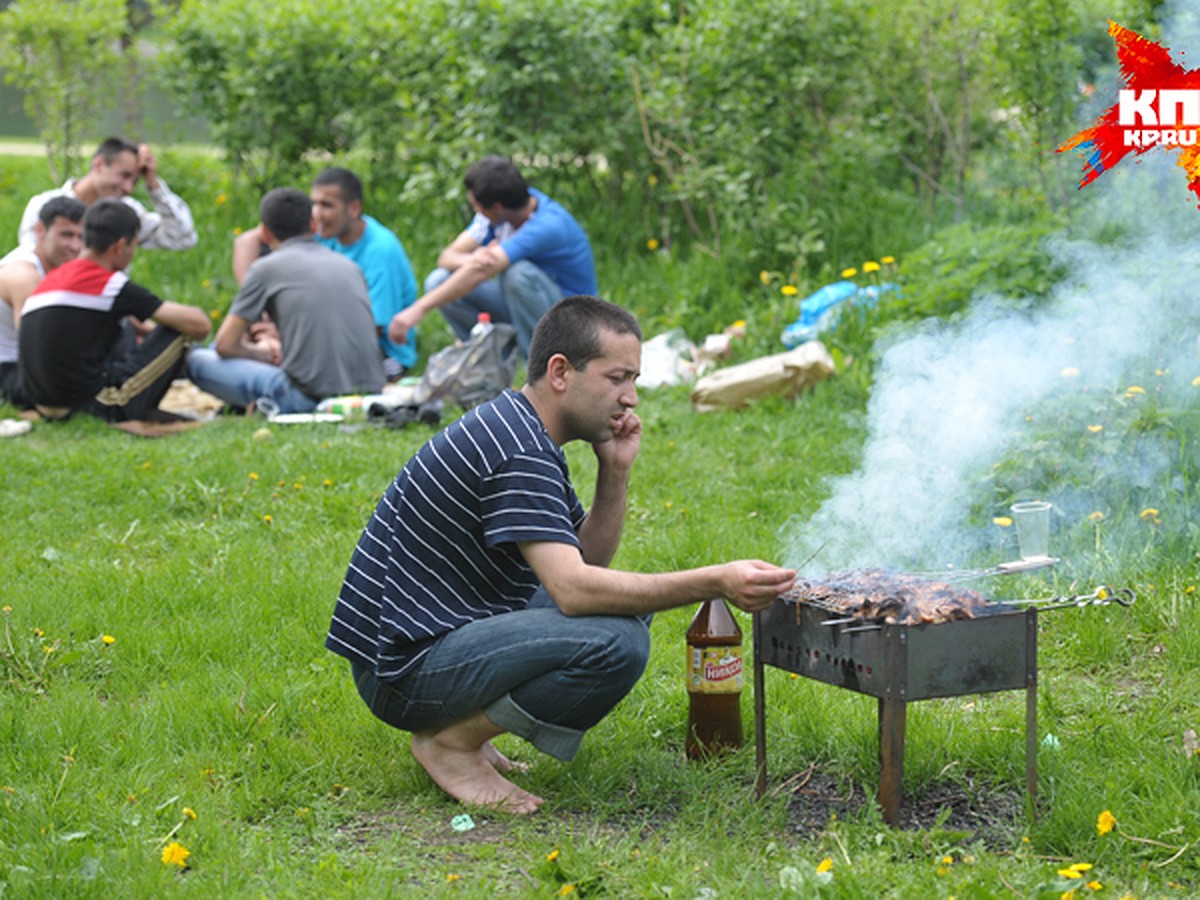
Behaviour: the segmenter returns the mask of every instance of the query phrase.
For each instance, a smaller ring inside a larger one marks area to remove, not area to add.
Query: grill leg
[[[760,645],[762,632],[760,619],[762,614],[755,612],[753,618],[752,646],[753,652],[753,675],[756,764],[756,796],[761,799],[765,793],[767,784],[765,709],[765,689],[764,666]]]
[[[898,826],[901,802],[907,702],[894,697],[878,699],[879,714],[878,719],[881,769],[878,800],[884,820],[890,826]]]

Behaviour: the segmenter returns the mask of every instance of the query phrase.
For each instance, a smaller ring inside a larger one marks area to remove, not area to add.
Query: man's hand
[[[408,331],[416,326],[424,317],[423,313],[412,304],[405,309],[395,314],[388,326],[388,339],[395,344],[402,344],[406,343]]]
[[[138,146],[138,156],[137,163],[140,176],[145,180],[148,189],[153,190],[158,187],[157,166],[156,159],[148,144],[143,143]]]
[[[723,596],[744,612],[753,612],[766,608],[772,601],[792,588],[796,578],[795,570],[786,569],[758,560],[741,560],[728,563],[721,567],[720,579],[723,585]]]
[[[632,410],[627,410],[625,414],[614,427],[612,440],[597,442],[591,445],[600,464],[624,470],[628,470],[632,465],[639,451],[642,432],[642,421]]]

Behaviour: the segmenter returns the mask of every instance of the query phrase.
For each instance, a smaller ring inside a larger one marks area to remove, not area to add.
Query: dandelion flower
[[[648,250],[653,251],[657,250],[660,246],[660,242],[655,238],[651,238],[647,240],[646,246]]]
[[[862,269],[864,273],[873,273],[880,270],[880,264],[874,261],[868,261],[863,263]]]
[[[1104,810],[1099,814],[1096,827],[1099,835],[1104,835],[1110,832],[1115,828],[1117,821],[1112,813],[1108,810]]]
[[[854,267],[845,268],[841,273],[842,278],[847,279],[852,278],[858,274],[858,270]]]
[[[547,862],[553,862],[557,860],[561,852],[557,849],[553,849],[546,857]]]
[[[248,476],[250,480],[255,481],[259,480],[259,475],[255,472],[250,472]]]
[[[449,873],[446,877],[446,882],[454,882],[459,880],[460,876],[456,873]]]
[[[1069,868],[1074,871],[1079,872],[1084,872],[1093,868],[1093,864],[1086,862],[1073,863]]]
[[[770,284],[771,278],[770,273],[766,270],[761,270],[759,276],[760,281],[764,286]]]
[[[191,820],[197,820],[197,815],[195,811],[189,807],[184,806],[182,810],[182,814],[187,818]]]
[[[1063,878],[1072,879],[1082,879],[1082,875],[1073,868],[1059,869],[1057,874]]]
[[[1012,523],[1012,519],[1007,516],[999,516],[993,518],[993,524],[1003,528],[1011,527]]]
[[[953,864],[954,860],[951,856],[945,856],[941,858],[941,863],[948,866]]]
[[[243,233],[243,229],[239,227],[234,227],[233,232],[234,236],[238,236]]]
[[[210,318],[214,321],[218,320],[221,315],[220,311],[216,310],[212,310],[210,313]]]
[[[830,872],[834,866],[831,858],[824,858],[818,865],[815,870],[819,873]]]
[[[1091,433],[1095,434],[1103,431],[1103,426],[1098,424],[1087,425],[1087,430]]]
[[[202,280],[201,285],[202,288],[207,290],[207,289],[211,288],[212,283],[210,279],[206,278]]]
[[[1060,371],[1060,376],[1064,378],[1073,378],[1077,377],[1081,374],[1079,369],[1075,367],[1066,367]]]
[[[216,196],[215,201],[217,206],[224,205],[227,201],[227,197],[225,193],[221,193]]]
[[[895,263],[895,259],[892,255],[882,256],[880,262],[885,265],[890,265]]]
[[[7,604],[0,608],[0,612],[2,612],[6,615],[12,613],[12,606]]]
[[[572,883],[568,883],[563,885],[557,893],[560,896],[566,896],[576,892],[576,886]]]
[[[1137,395],[1145,395],[1145,389],[1137,385],[1132,385],[1126,388],[1125,394],[1128,398]]]
[[[333,486],[333,482],[330,478],[323,479],[323,486],[327,488]]]
[[[647,176],[647,181],[648,185],[652,186],[656,186],[658,183],[658,179],[656,175],[652,174]]]
[[[269,514],[263,515],[263,521],[269,524],[273,521],[273,517]]]
[[[178,842],[171,842],[162,850],[161,859],[164,865],[175,865],[182,869],[187,868],[187,860],[191,854],[189,850]]]
[[[101,639],[103,644],[108,645],[112,645],[116,640],[114,636],[108,634],[104,634]]]
[[[1156,519],[1159,515],[1159,510],[1156,508],[1144,508],[1139,515],[1141,519],[1145,520]]]
[[[1087,516],[1088,520],[1094,522],[1098,522],[1102,521],[1105,517],[1103,512],[1099,511],[1094,511]]]
[[[1086,887],[1091,890],[1095,891],[1099,891],[1103,889],[1103,884],[1094,880],[1087,882]]]
[[[789,284],[785,284],[780,289],[781,294],[788,297],[794,296],[798,294],[798,289],[796,286]]]

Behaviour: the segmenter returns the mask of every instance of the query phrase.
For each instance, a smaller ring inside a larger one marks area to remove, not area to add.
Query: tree
[[[5,68],[5,82],[25,91],[25,109],[36,126],[47,153],[47,160],[55,181],[64,178],[71,170],[82,139],[93,134],[109,109],[106,91],[96,89],[108,78],[121,81],[120,46],[127,23],[125,0],[19,0],[0,13],[0,64]]]

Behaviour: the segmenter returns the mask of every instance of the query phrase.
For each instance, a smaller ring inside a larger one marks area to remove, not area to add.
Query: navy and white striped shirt
[[[333,652],[373,668],[381,680],[396,680],[414,667],[436,638],[475,620],[525,608],[539,582],[515,544],[526,540],[579,544],[577,532],[586,514],[571,484],[566,459],[546,431],[531,403],[519,392],[507,390],[496,399],[470,411],[423,446],[404,467],[380,501],[355,550],[335,608],[325,646]]]

